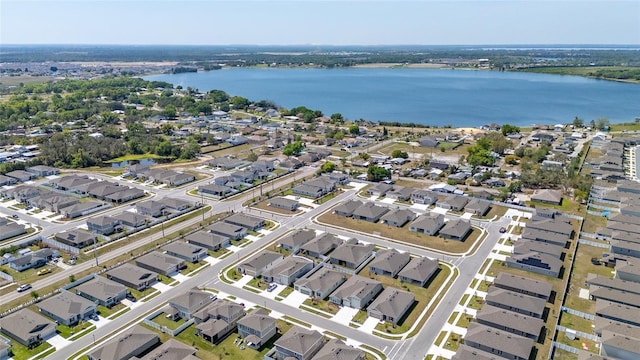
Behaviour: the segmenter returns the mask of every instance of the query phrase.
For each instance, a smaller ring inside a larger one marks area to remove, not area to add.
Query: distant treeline
[[[268,47],[248,46],[102,46],[95,45],[75,46],[53,45],[41,46],[2,45],[2,62],[122,61],[127,62],[150,61],[176,61],[185,66],[189,62],[204,62],[212,64],[212,71],[218,63],[236,66],[252,66],[262,64],[299,65],[313,65],[325,67],[340,67],[371,63],[410,63],[443,62],[453,64],[481,59],[489,59],[491,64],[499,68],[515,67],[522,64],[551,64],[563,66],[594,63],[605,66],[640,66],[640,51],[630,48],[621,50],[601,49],[568,50],[560,48],[528,49],[512,48],[476,48],[449,46],[341,46],[306,47],[302,46],[272,46]]]
[[[411,123],[406,123],[394,121],[395,122],[383,121],[379,121],[379,125],[381,126],[392,127],[401,127],[422,128],[437,128],[437,126],[410,122]],[[443,128],[451,128],[451,125],[444,125]]]

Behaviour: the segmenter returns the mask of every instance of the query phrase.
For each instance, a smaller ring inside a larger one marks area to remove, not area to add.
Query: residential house
[[[630,325],[640,327],[640,314],[637,307],[630,306],[597,298],[595,312],[596,318],[600,317]]]
[[[17,201],[20,203],[26,203],[28,199],[34,198],[40,195],[41,193],[39,189],[33,186],[27,185],[22,185],[11,189],[3,190],[1,193],[3,199],[12,199]]]
[[[202,185],[197,188],[199,194],[204,195],[210,196],[221,199],[221,198],[225,198],[237,192],[236,190],[230,187],[224,185],[208,184],[206,185]]]
[[[76,325],[80,320],[87,319],[96,313],[97,307],[96,303],[78,295],[72,293],[65,290],[62,290],[59,294],[44,300],[37,304],[40,312],[64,325],[71,326]]]
[[[268,206],[283,210],[290,211],[294,211],[298,209],[299,205],[299,201],[282,197],[275,197],[268,200]]]
[[[474,348],[464,344],[460,344],[457,351],[451,358],[451,360],[491,360],[504,359],[494,354],[481,350]]]
[[[352,218],[358,220],[362,220],[374,223],[378,221],[381,217],[389,211],[388,208],[375,205],[375,203],[371,202],[365,202],[365,203],[353,211]]]
[[[284,256],[281,254],[266,250],[259,253],[248,260],[238,265],[238,272],[244,275],[249,275],[255,277],[260,277],[269,269],[283,260]]]
[[[555,205],[560,205],[562,201],[562,193],[558,191],[549,189],[544,189],[540,190],[536,190],[531,197],[531,201]]]
[[[622,255],[640,258],[640,243],[635,242],[631,242],[616,240],[611,240],[610,242],[611,246],[611,250],[614,254],[618,255]]]
[[[136,358],[145,353],[160,343],[160,338],[155,332],[139,325],[135,325],[86,355],[89,360],[127,360],[132,358]]]
[[[467,197],[455,195],[451,195],[440,201],[436,202],[436,206],[438,207],[455,211],[462,211],[469,201]]]
[[[121,223],[118,219],[104,215],[89,218],[86,222],[88,230],[103,235],[107,235],[111,234],[116,231],[116,227]]]
[[[292,252],[296,254],[302,246],[315,238],[316,234],[314,230],[304,229],[298,229],[282,237],[278,242],[281,248]]]
[[[549,255],[557,258],[564,261],[565,248],[554,244],[550,243],[535,241],[524,239],[520,239],[514,244],[512,253],[516,255],[527,254],[525,253],[536,252]]]
[[[222,340],[232,331],[236,328],[237,322],[243,318],[246,314],[243,306],[230,301],[217,301],[197,312],[194,316],[196,323],[196,334],[208,342],[216,343]]]
[[[243,238],[247,235],[247,230],[243,227],[235,225],[230,224],[223,221],[219,221],[207,227],[207,230],[212,233],[234,240],[239,240]]]
[[[51,180],[49,184],[55,189],[70,191],[75,192],[75,187],[85,184],[89,184],[95,182],[95,180],[89,178],[85,175],[70,175]]]
[[[27,233],[25,225],[14,223],[16,222],[6,222],[0,226],[0,241],[4,240]]]
[[[382,291],[382,283],[376,280],[367,278],[357,275],[353,275],[336,290],[330,295],[330,300],[337,305],[359,309],[366,307],[373,299],[377,295]]]
[[[348,185],[350,181],[350,177],[346,174],[338,171],[334,171],[334,172],[329,173],[325,173],[321,176],[323,176],[329,179],[329,180],[341,185]]]
[[[75,229],[64,232],[54,234],[54,240],[67,245],[75,247],[80,249],[93,244],[96,242],[96,238],[94,234],[78,229]]]
[[[401,253],[394,249],[383,250],[378,251],[374,260],[369,265],[369,271],[374,274],[388,276],[393,278],[398,274],[403,267],[409,263],[410,259],[410,254],[405,252]]]
[[[414,257],[398,274],[398,279],[403,282],[423,287],[432,279],[439,270],[439,265],[437,261],[424,257]]]
[[[361,350],[352,346],[346,345],[343,341],[336,339],[332,339],[328,341],[312,359],[313,360],[365,360],[365,353]]]
[[[47,340],[47,339],[56,335],[56,324],[52,321],[33,311],[26,308],[24,308],[15,312],[11,313],[0,319],[0,324],[1,332],[21,344],[28,347],[36,346]]]
[[[386,198],[393,199],[401,201],[409,201],[409,198],[410,200],[412,195],[416,190],[416,189],[409,187],[399,187],[395,186],[393,191],[388,191],[385,196]]]
[[[290,285],[303,276],[313,268],[314,262],[303,257],[293,256],[289,256],[266,270],[262,274],[263,281],[271,282],[287,286]]]
[[[539,298],[526,295],[498,288],[490,287],[485,299],[485,303],[494,306],[507,310],[516,312],[525,315],[537,318],[542,318],[545,316],[546,300]]]
[[[136,203],[135,207],[138,214],[154,217],[158,217],[163,215],[163,211],[165,207],[163,203],[155,200],[149,200]]]
[[[391,287],[387,287],[367,308],[367,312],[368,316],[392,323],[396,325],[400,323],[415,302],[415,295],[409,292],[404,291]]]
[[[163,275],[170,276],[170,274],[177,272],[184,268],[185,266],[184,260],[177,257],[162,253],[158,251],[153,251],[135,260],[135,264],[140,267],[156,272]]]
[[[354,244],[348,243],[344,243],[339,246],[330,254],[329,259],[330,263],[333,264],[349,268],[354,270],[359,268],[364,263],[368,261],[373,255],[375,248],[374,244],[369,244],[365,245],[356,243]]]
[[[304,244],[300,248],[301,252],[305,254],[316,258],[320,258],[325,256],[332,251],[337,247],[343,243],[343,241],[335,235],[327,233],[323,233],[322,235],[316,237],[312,240]]]
[[[550,283],[502,272],[500,272],[497,277],[494,278],[493,287],[495,287],[526,295],[540,298],[546,301],[550,298],[552,291],[552,287]]]
[[[136,199],[141,198],[145,196],[145,192],[143,190],[135,188],[127,188],[104,196],[104,200],[108,201],[113,203],[120,204]]]
[[[464,343],[470,347],[491,353],[498,356],[514,360],[529,360],[533,347],[534,341],[530,339],[493,328],[477,323],[470,323],[467,330],[467,333],[464,338]]]
[[[194,206],[191,202],[176,198],[165,197],[157,201],[166,208],[169,209],[180,212],[180,211],[184,211]]]
[[[385,196],[386,193],[393,190],[393,186],[389,184],[381,183],[379,183],[371,187],[366,190],[366,195],[375,196]]]
[[[550,231],[535,229],[526,226],[521,235],[522,240],[528,240],[536,242],[548,243],[560,247],[565,248],[569,239],[566,235],[560,234]]]
[[[195,287],[172,298],[168,303],[171,308],[175,310],[175,314],[181,318],[187,320],[191,319],[195,313],[212,303],[214,301],[214,297],[212,297],[212,293],[204,291]]]
[[[356,209],[363,205],[363,202],[356,200],[349,200],[340,204],[334,208],[334,214],[347,217],[351,217]]]
[[[298,360],[309,360],[321,349],[324,344],[324,336],[320,333],[318,331],[305,329],[295,325],[274,343],[275,353],[275,359],[278,360],[290,359],[294,358]]]
[[[429,136],[424,136],[418,140],[419,144],[423,147],[436,148],[440,145],[440,141],[438,141],[435,137]]]
[[[314,198],[318,198],[335,190],[335,182],[326,177],[321,176],[305,182],[293,188],[293,193]]]
[[[489,212],[490,208],[489,202],[481,200],[476,199],[472,199],[464,208],[465,212],[473,213],[475,215],[480,216],[484,216]]]
[[[431,190],[423,189],[416,189],[411,194],[411,202],[415,204],[431,205],[435,203],[438,199],[437,194]]]
[[[91,201],[82,202],[66,207],[59,209],[59,213],[64,217],[68,219],[71,219],[90,214],[103,208],[103,203],[98,202],[89,200]]]
[[[112,217],[121,223],[120,224],[128,226],[134,228],[138,228],[147,225],[149,219],[146,216],[127,211],[123,212]]]
[[[15,179],[22,182],[26,182],[31,180],[37,177],[37,175],[23,170],[15,170],[4,174],[7,176]]]
[[[528,316],[486,304],[476,314],[477,322],[483,325],[489,326],[496,329],[528,338],[537,341],[540,335],[544,322],[542,319]]]
[[[444,227],[441,228],[439,232],[439,236],[443,238],[459,241],[465,241],[466,237],[470,234],[472,230],[469,221],[458,219],[454,219],[456,220],[451,220],[445,223]]]
[[[265,225],[265,220],[260,218],[239,213],[236,213],[224,219],[225,222],[234,225],[243,227],[253,231],[257,231]]]
[[[56,213],[62,208],[71,206],[78,203],[79,201],[76,197],[65,195],[52,191],[38,196],[27,199],[26,202],[29,206],[40,208],[40,209]]]
[[[625,360],[634,360],[640,358],[640,350],[638,347],[638,343],[640,343],[640,337],[635,338],[621,334],[619,334],[609,331],[603,331],[602,342],[600,351],[600,355],[616,359]]]
[[[27,270],[31,268],[36,268],[44,266],[49,261],[55,257],[59,255],[59,251],[48,248],[44,248],[39,250],[22,255],[9,260],[9,264],[10,268],[14,270],[19,272]]]
[[[381,222],[388,225],[398,227],[402,227],[408,222],[413,220],[417,216],[413,211],[406,209],[396,209],[392,210],[381,217]]]
[[[524,254],[515,254],[507,258],[505,262],[508,267],[518,268],[524,270],[556,278],[558,278],[564,262],[558,258],[544,253],[534,252],[529,252]]]
[[[74,288],[76,294],[100,305],[110,308],[118,303],[126,297],[127,290],[124,285],[100,276],[95,276],[93,279],[79,285]]]
[[[142,291],[152,286],[158,279],[158,273],[130,264],[126,263],[106,272],[106,277],[109,279],[139,291]]]
[[[95,183],[88,187],[86,193],[90,196],[101,200],[105,200],[107,196],[124,190],[125,189],[117,184],[115,184],[105,181],[100,181]]]
[[[200,231],[186,235],[185,240],[189,243],[198,246],[200,246],[213,251],[216,251],[230,243],[229,238],[224,236],[218,235],[210,232]]]
[[[207,165],[214,168],[219,168],[224,170],[228,170],[241,167],[245,163],[241,160],[229,157],[219,157],[211,160],[207,162]]]
[[[152,350],[144,356],[139,359],[140,360],[180,359],[194,360],[198,358],[195,355],[196,349],[181,342],[172,338],[171,338],[158,347]]]
[[[196,263],[201,260],[208,256],[207,250],[203,247],[186,242],[179,241],[175,241],[167,245],[162,248],[167,254],[184,260],[192,263]]]
[[[615,275],[618,279],[640,283],[640,259],[634,258],[629,257],[624,260],[620,260],[616,261],[615,268]]]
[[[275,167],[274,164],[274,160],[268,159],[259,159],[261,160],[254,161],[251,166],[256,169],[260,171],[270,172],[274,171]]]
[[[347,277],[344,273],[333,271],[326,267],[321,267],[321,268],[308,277],[298,279],[294,284],[294,289],[305,295],[320,299],[325,299],[336,289],[346,281]]]
[[[16,183],[17,183],[17,179],[13,178],[3,175],[0,174],[0,186],[12,185]]]
[[[277,332],[276,320],[268,315],[267,311],[261,308],[254,311],[237,321],[238,336],[244,339],[244,342],[250,347],[257,350],[270,340]]]
[[[445,217],[441,214],[432,213],[427,215],[421,215],[409,225],[409,231],[421,233],[433,236],[435,236],[445,224]]]

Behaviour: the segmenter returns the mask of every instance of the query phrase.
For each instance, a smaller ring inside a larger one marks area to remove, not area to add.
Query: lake
[[[429,125],[464,127],[478,127],[487,123],[509,123],[521,126],[540,124],[568,123],[578,116],[587,122],[604,116],[612,122],[630,122],[640,115],[640,85],[570,76],[526,73],[442,69],[360,69],[356,68],[336,69],[286,69],[236,68],[205,72],[145,76],[145,80],[157,80],[205,91],[217,89],[255,101],[270,100],[286,108],[301,106],[321,110],[327,116],[337,112],[351,120],[362,118],[375,121],[413,122]]]

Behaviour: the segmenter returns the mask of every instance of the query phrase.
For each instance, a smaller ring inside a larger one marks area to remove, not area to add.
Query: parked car
[[[68,260],[68,264],[71,265],[75,265],[76,263],[77,262],[73,259],[69,259],[71,260]]]
[[[32,288],[31,284],[22,284],[24,285],[20,285],[17,289],[17,292],[23,292],[27,290]]]
[[[505,233],[506,232],[506,228],[505,227],[501,227],[499,230],[500,233]]]
[[[126,299],[132,302],[136,302],[137,300],[131,293],[127,293],[125,297],[126,297]]]
[[[100,320],[98,315],[94,313],[94,314],[91,315],[90,318],[95,321],[99,321]]]
[[[267,291],[270,292],[271,292],[277,288],[277,284],[273,283],[272,283],[268,286]]]
[[[13,219],[17,219],[20,217],[16,214],[13,214],[12,217]]]
[[[37,272],[38,277],[39,276],[45,275],[51,273],[52,270],[49,268],[45,268],[40,270]]]

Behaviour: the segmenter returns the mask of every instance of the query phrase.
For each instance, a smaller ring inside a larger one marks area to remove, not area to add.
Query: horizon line
[[[339,47],[391,47],[395,46],[438,47],[478,47],[497,46],[501,47],[528,46],[537,46],[535,47],[548,46],[558,47],[565,46],[584,46],[607,47],[617,46],[630,47],[640,47],[640,43],[510,43],[460,44],[413,44],[409,43],[403,44],[165,44],[153,43],[137,44],[115,43],[0,43],[0,47],[5,46],[177,46],[243,46],[266,47],[273,47],[277,46],[284,47],[312,47],[316,46]]]

